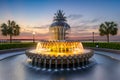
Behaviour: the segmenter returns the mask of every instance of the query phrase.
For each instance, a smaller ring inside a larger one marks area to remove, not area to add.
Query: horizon
[[[36,39],[49,39],[49,26],[52,24],[54,15],[57,11],[58,10],[60,9],[64,11],[65,15],[67,18],[67,22],[71,27],[70,39],[72,39],[77,40],[75,39],[84,40],[88,40],[92,39],[92,32],[95,32],[95,39],[98,40],[106,40],[106,36],[101,37],[100,35],[99,37],[99,30],[98,32],[99,26],[100,24],[106,21],[113,21],[118,24],[118,34],[114,36],[110,36],[110,40],[115,41],[120,41],[120,13],[119,9],[120,5],[120,1],[116,0],[68,0],[38,0],[1,0],[0,3],[0,10],[1,8],[0,15],[0,25],[3,23],[7,23],[8,20],[13,20],[18,24],[19,24],[21,28],[21,32],[20,36],[16,36],[12,38],[17,39],[32,39],[32,33],[35,32]],[[0,33],[0,39],[9,39],[9,35],[8,37],[4,36],[1,35],[1,31]]]

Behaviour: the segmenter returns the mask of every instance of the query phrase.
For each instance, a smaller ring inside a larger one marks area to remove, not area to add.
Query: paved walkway
[[[20,52],[17,51],[15,52],[11,52],[3,54],[0,54],[0,60],[4,59],[8,57],[15,56],[15,55],[24,54],[26,52],[24,51],[18,51]]]
[[[116,59],[120,61],[120,54],[110,52],[100,51],[95,51],[96,54],[99,54],[104,55],[110,57],[114,59]]]

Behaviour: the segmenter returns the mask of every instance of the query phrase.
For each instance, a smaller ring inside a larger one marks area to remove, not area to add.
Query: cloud
[[[92,23],[100,21],[100,18],[96,18],[92,20],[89,22],[93,22]]]
[[[79,19],[83,17],[83,15],[79,14],[72,14],[67,17],[68,18],[72,20],[74,20]]]
[[[99,18],[95,18],[93,19],[89,20],[91,19],[87,20],[80,20],[77,22],[85,24],[91,24],[95,23],[99,24],[96,22],[100,22],[102,20]]]
[[[48,32],[49,32],[49,30],[48,26],[44,26],[40,27],[22,27],[21,30],[22,33],[27,32],[25,33],[30,33],[34,32],[38,34],[44,34]]]
[[[72,23],[71,29],[71,33],[72,31],[71,35],[78,36],[87,36],[91,35],[92,32],[98,33],[99,23],[102,23],[100,21],[102,20],[98,18],[93,19],[89,19],[87,20],[83,18],[82,19],[78,20],[80,19],[76,20],[73,21],[75,21],[73,25]]]
[[[43,25],[39,27],[37,26],[31,28],[40,29],[44,29],[49,28],[50,25]]]

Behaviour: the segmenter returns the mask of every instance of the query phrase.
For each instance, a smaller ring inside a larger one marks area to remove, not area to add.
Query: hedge
[[[33,47],[37,44],[35,43],[0,43],[0,50],[7,49],[18,48],[22,48]]]
[[[103,48],[114,49],[120,50],[120,43],[118,42],[113,42],[109,43],[101,42],[96,43],[88,42],[84,42],[82,43],[84,47],[96,47],[97,44],[99,48]]]

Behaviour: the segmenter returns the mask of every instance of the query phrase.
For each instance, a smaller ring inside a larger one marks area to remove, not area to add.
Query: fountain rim
[[[87,56],[92,57],[94,53],[94,51],[90,49],[83,49],[85,50],[89,50],[89,52],[77,54],[67,55],[69,56],[64,55],[60,56],[62,55],[54,56],[56,55],[44,54],[39,54],[31,52],[29,51],[34,50],[36,49],[27,49],[29,50],[25,50],[27,51],[25,52],[28,57],[31,55],[36,56],[34,55],[47,58],[71,58],[76,57],[74,58],[78,57],[82,57]]]

